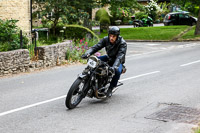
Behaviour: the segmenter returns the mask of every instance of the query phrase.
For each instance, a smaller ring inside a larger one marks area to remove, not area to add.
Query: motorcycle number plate
[[[89,59],[87,63],[90,67],[95,68],[97,63],[97,62],[91,59]]]

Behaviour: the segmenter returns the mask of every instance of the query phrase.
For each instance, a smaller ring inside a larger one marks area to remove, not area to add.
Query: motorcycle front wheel
[[[76,107],[81,101],[83,98],[83,88],[84,86],[83,79],[79,78],[78,77],[72,85],[68,92],[66,99],[65,104],[68,109],[72,109]]]

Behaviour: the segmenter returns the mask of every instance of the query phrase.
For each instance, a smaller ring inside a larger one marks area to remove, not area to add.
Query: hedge
[[[85,38],[87,36],[88,38],[92,38],[100,40],[99,39],[99,38],[94,32],[87,28],[79,25],[59,25],[56,27],[56,31],[57,35],[61,36],[63,34],[66,39],[79,40]]]
[[[110,24],[110,17],[107,11],[103,8],[102,8],[100,9],[96,12],[95,20],[96,19],[98,21],[100,21],[100,24]]]
[[[9,51],[13,50],[20,49],[20,30],[18,26],[17,28],[16,22],[17,24],[18,20],[1,20],[0,18],[0,52],[5,51]],[[26,48],[27,47],[28,39],[27,37],[23,35],[23,48]]]

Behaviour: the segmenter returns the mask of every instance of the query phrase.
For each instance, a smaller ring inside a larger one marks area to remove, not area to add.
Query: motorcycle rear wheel
[[[72,109],[74,108],[82,101],[83,97],[83,92],[82,90],[84,86],[83,79],[79,78],[77,78],[72,85],[69,91],[68,92],[66,99],[65,104],[68,109]]]

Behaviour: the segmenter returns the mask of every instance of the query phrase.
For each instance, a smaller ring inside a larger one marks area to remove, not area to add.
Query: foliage
[[[159,21],[163,22],[163,20],[166,14],[168,14],[170,11],[168,7],[170,6],[170,3],[162,2],[159,4],[160,9],[159,7],[157,13],[157,14]]]
[[[40,0],[33,0],[34,5],[35,5],[34,9],[37,9],[37,12],[42,14],[40,15],[42,16],[44,25],[46,25],[50,26],[53,30],[54,36],[55,34],[56,27],[60,20],[61,20],[65,23],[71,24],[76,23],[77,23],[81,20],[90,18],[89,17],[89,12],[91,12],[92,7],[96,6],[95,5],[95,1],[94,3],[93,0],[86,0],[82,1],[76,0],[71,1],[67,0],[57,1],[59,0],[45,0],[45,2],[43,2]],[[44,20],[45,19],[47,20]]]
[[[172,3],[179,5],[184,8],[186,6],[189,4],[193,5],[192,6],[197,8],[198,5],[199,8],[200,9],[200,1],[198,0],[186,0],[182,1],[178,0],[180,1],[175,0],[171,0]],[[197,25],[195,31],[194,35],[195,34],[196,35],[200,35],[200,10],[199,10],[198,14],[198,18]],[[196,11],[197,10],[199,9],[196,9]]]
[[[157,19],[157,12],[160,8],[156,2],[158,1],[154,0],[156,1],[153,0],[149,0],[151,1],[148,3],[149,4],[145,6],[146,12],[154,21]]]
[[[134,12],[134,9],[132,9],[128,7],[121,7],[123,8],[118,8],[117,11],[116,18],[115,19],[123,21],[122,22],[122,23],[126,24],[130,21],[128,20],[131,20],[131,17]]]
[[[50,45],[58,43],[63,41],[63,38],[58,36],[59,37],[50,34],[48,38],[48,40],[45,34],[41,33],[39,33],[39,38],[37,42],[37,46]]]
[[[190,12],[192,15],[197,16],[198,16],[199,7],[200,3],[200,1],[196,0],[185,0],[181,1],[173,0],[171,2],[176,5],[179,6],[180,6],[181,10],[184,10]]]
[[[97,40],[99,39],[98,37],[94,32],[87,28],[82,26],[76,25],[65,25],[64,28],[65,28],[64,31],[64,35],[67,39],[78,40],[82,38],[86,38],[85,37],[89,38],[93,38]]]
[[[96,19],[98,21],[100,21],[100,24],[110,24],[110,17],[107,11],[103,8],[102,8],[100,9],[96,12],[95,20]]]
[[[135,18],[141,20],[144,18],[147,18],[149,16],[144,12],[138,12],[135,14]]]
[[[43,27],[51,29],[53,26],[53,22],[48,20],[49,19],[43,18],[41,22],[42,22],[42,25]]]
[[[159,0],[150,0],[150,3],[149,1],[148,5],[145,6],[146,12],[147,15],[151,17],[154,21],[159,21],[159,22],[163,20],[164,16],[168,13],[169,13],[168,5],[169,6],[170,4],[165,3],[167,2],[160,3],[158,6],[157,1]]]
[[[16,24],[19,21],[15,20],[6,20],[4,21],[0,19],[0,32],[1,30],[0,35],[0,51],[8,51],[13,50],[20,49],[20,34],[19,29]],[[26,46],[28,42],[28,40],[26,36],[23,36],[23,48],[26,48]]]
[[[78,61],[82,63],[86,63],[86,60],[83,60],[81,57],[81,55],[85,53],[90,47],[97,43],[97,41],[96,40],[92,40],[92,41],[86,38],[86,39],[84,38],[82,39],[78,40],[80,41],[73,42],[71,46],[69,46],[67,51],[66,58],[69,62],[76,62]],[[98,52],[94,54],[98,55],[102,55]]]
[[[37,42],[37,46],[49,45],[62,42],[65,40],[63,39],[71,39],[76,42],[82,38],[87,38],[87,43],[88,41],[91,45],[92,44],[96,43],[99,39],[99,37],[92,31],[85,27],[77,25],[65,25],[61,23],[60,25],[59,23],[56,29],[58,30],[55,32],[59,32],[56,36],[52,34],[49,34],[48,40],[46,34],[47,33],[42,32],[38,32],[39,34],[39,40]],[[90,36],[85,36],[87,35],[92,35]],[[32,49],[34,48],[29,48]]]
[[[159,4],[160,8],[159,7],[160,11],[161,12],[165,14],[169,13],[170,12],[168,7],[170,6],[170,3],[166,3],[166,1],[164,2],[162,2]]]
[[[171,2],[177,5],[179,5],[183,8],[184,7],[189,3],[193,4],[194,5],[200,5],[200,1],[198,0],[171,0]]]
[[[100,24],[100,22],[95,20],[91,22],[92,26],[99,26]]]
[[[114,21],[120,19],[119,16],[120,15],[119,12],[120,10],[122,13],[122,10],[121,9],[119,10],[119,8],[128,9],[129,9],[129,10],[133,8],[136,9],[142,10],[143,8],[144,7],[140,5],[137,1],[138,0],[116,0],[118,1],[114,0],[101,0],[101,5],[103,6],[109,4],[110,6],[109,10],[111,11],[112,19],[111,18],[112,23],[116,22]],[[124,11],[125,15],[126,14],[125,12],[127,11]]]
[[[100,22],[100,24],[105,25],[109,25],[110,23],[110,19],[107,17],[101,17]]]
[[[99,39],[97,35],[94,32],[87,28],[79,25],[64,25],[62,22],[60,25],[59,23],[57,27],[56,28],[56,32],[58,36],[62,36],[67,39],[71,39],[77,41],[75,40],[80,40],[81,38],[85,38],[85,37],[89,38],[93,38],[98,40]]]
[[[199,122],[198,126],[192,129],[192,133],[200,133],[200,124]]]
[[[195,130],[195,133],[200,133],[200,129],[196,129],[198,130]]]
[[[119,8],[117,9],[116,18],[121,19],[124,17],[129,17],[129,11],[128,10],[130,9],[126,8]]]
[[[192,3],[186,3],[184,7],[183,6],[182,10],[186,10],[187,11],[191,13],[189,14],[192,14],[194,16],[198,16],[199,6],[195,5]]]

